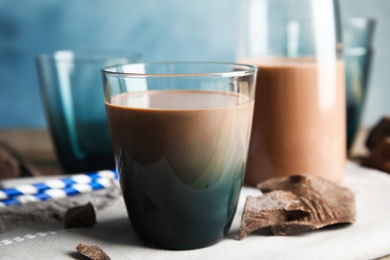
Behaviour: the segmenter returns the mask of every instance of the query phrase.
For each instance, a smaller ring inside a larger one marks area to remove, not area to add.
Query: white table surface
[[[60,223],[25,225],[0,235],[0,259],[80,259],[76,253],[75,247],[80,243],[97,244],[101,246],[112,259],[279,259],[373,259],[390,254],[390,175],[380,172],[363,168],[348,161],[346,168],[347,173],[343,185],[351,189],[356,195],[357,220],[356,224],[338,226],[287,237],[283,236],[272,236],[265,232],[256,232],[240,242],[237,238],[246,195],[260,195],[259,191],[253,188],[246,187],[242,190],[238,208],[230,231],[226,238],[214,246],[202,249],[183,251],[173,251],[163,250],[146,247],[136,236],[127,218],[123,200],[119,199],[103,210],[96,213],[98,222],[93,228],[73,229],[65,230]],[[8,186],[19,184],[22,180],[12,180],[4,183]]]

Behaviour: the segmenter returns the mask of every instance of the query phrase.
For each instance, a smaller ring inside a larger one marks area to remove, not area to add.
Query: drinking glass
[[[372,44],[376,22],[373,18],[363,17],[346,17],[343,22],[344,56],[345,61],[346,79],[347,112],[347,149],[351,148],[359,126],[367,94],[370,70],[374,52]]]
[[[224,63],[193,63],[158,63],[134,64],[112,67],[103,70],[105,102],[117,169],[129,218],[136,233],[149,245],[171,249],[190,249],[208,246],[220,241],[229,230],[237,205],[246,163],[253,112],[255,85],[257,67],[253,66]]]
[[[103,94],[100,71],[104,67],[139,61],[140,55],[134,51],[126,50],[62,50],[37,56],[36,61],[47,120],[58,158],[66,173],[85,172],[106,169],[115,168],[104,104],[102,104]]]
[[[237,61],[258,66],[259,70],[256,91],[253,125],[245,180],[247,184],[252,185],[269,178],[305,174],[318,176],[336,182],[341,181],[345,172],[346,146],[346,119],[345,82],[339,12],[337,0],[241,0],[241,6],[239,39],[237,50]]]

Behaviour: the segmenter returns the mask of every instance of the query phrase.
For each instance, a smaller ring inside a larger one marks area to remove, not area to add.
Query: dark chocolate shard
[[[390,118],[389,116],[385,116],[375,125],[369,133],[367,138],[366,141],[366,147],[371,150],[384,138],[382,137],[390,136]]]
[[[262,192],[266,193],[271,191],[280,190],[289,191],[296,195],[309,211],[309,215],[300,219],[297,219],[278,224],[271,227],[271,230],[274,235],[288,235],[321,228],[322,227],[339,223],[354,223],[356,219],[355,199],[352,191],[346,188],[340,186],[334,183],[318,177],[312,176],[299,175],[295,176],[271,179],[258,184],[257,186]]]
[[[257,197],[247,197],[242,218],[240,229],[240,239],[242,239],[249,235],[253,231],[261,228],[286,223],[284,222],[303,218],[309,215],[309,210],[300,200],[296,195],[288,191],[273,191]]]
[[[390,173],[390,137],[383,137],[379,143],[372,149],[370,155],[361,162],[363,166],[375,169],[389,173]]]
[[[20,177],[33,176],[37,176],[42,175],[33,165],[26,160],[19,154],[13,149],[5,143],[0,143],[0,179],[6,179]]]
[[[64,226],[66,229],[75,228],[89,227],[95,224],[96,224],[96,216],[95,211],[93,205],[89,202],[87,204],[70,208],[66,211],[64,218]]]
[[[78,245],[77,244],[76,251],[92,260],[110,260],[110,258],[104,251],[100,246],[96,245],[90,245],[83,243],[82,243]]]
[[[0,146],[0,179],[4,179],[20,177],[21,173],[20,168],[20,166],[16,158],[6,149],[2,146]]]
[[[281,236],[282,235],[289,235],[306,232],[307,231],[318,229],[325,226],[321,225],[316,225],[315,223],[307,222],[300,221],[299,223],[286,223],[279,225],[277,225],[270,227],[272,234]]]

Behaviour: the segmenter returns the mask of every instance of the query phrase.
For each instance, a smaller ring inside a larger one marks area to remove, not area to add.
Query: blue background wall
[[[34,58],[37,54],[62,49],[97,48],[130,48],[140,51],[145,61],[199,60],[234,61],[235,56],[238,0],[202,0],[198,1],[160,0],[69,0],[65,1],[55,0],[0,0],[0,127],[46,127],[46,122],[42,106]],[[364,123],[371,124],[384,113],[390,113],[390,87],[388,87],[390,80],[390,53],[389,49],[390,35],[387,31],[390,25],[390,0],[341,0],[342,16],[360,15],[375,17],[378,23],[374,44],[376,50]]]

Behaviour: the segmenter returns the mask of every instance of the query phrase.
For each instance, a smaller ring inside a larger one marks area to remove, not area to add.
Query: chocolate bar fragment
[[[385,137],[390,135],[390,117],[386,116],[381,119],[379,123],[374,126],[374,127],[370,132],[366,140],[366,147],[371,150]]]
[[[90,245],[83,243],[82,243],[78,245],[77,244],[76,251],[92,260],[110,260],[111,258],[104,252],[102,248],[97,245]]]
[[[67,210],[64,217],[64,226],[66,229],[75,228],[89,227],[95,224],[96,224],[96,216],[95,211],[93,206],[90,202],[86,204],[85,205],[73,207]]]
[[[388,137],[383,137],[379,143],[373,148],[369,156],[362,161],[363,166],[375,169],[389,173],[390,173],[390,136]]]
[[[21,157],[16,151],[4,143],[0,143],[0,179],[6,179],[19,177],[32,176],[36,176],[41,175],[39,171],[28,162]]]
[[[2,179],[15,178],[20,176],[20,167],[18,162],[17,159],[12,156],[9,151],[4,148],[5,147],[0,146],[0,179]]]
[[[257,229],[274,225],[278,225],[290,221],[303,218],[309,215],[310,213],[309,209],[305,206],[297,196],[288,191],[277,190],[261,195],[263,196],[254,197],[248,196],[245,205],[240,228],[240,240],[244,238]]]
[[[248,197],[246,202],[241,224],[240,233],[240,239],[242,239],[254,230],[268,226],[274,235],[289,235],[317,229],[338,223],[354,223],[356,219],[356,215],[354,194],[348,189],[318,177],[301,175],[294,176],[271,179],[260,183],[256,186],[263,192],[263,195],[256,198]]]
[[[321,178],[313,176],[298,175],[289,177],[277,178],[265,181],[256,186],[264,193],[279,190],[289,191],[296,195],[309,210],[309,215],[303,218],[285,222],[271,227],[271,232],[275,235],[288,235],[321,228],[325,226],[332,225],[338,223],[354,223],[356,219],[355,199],[352,191],[336,184]]]

